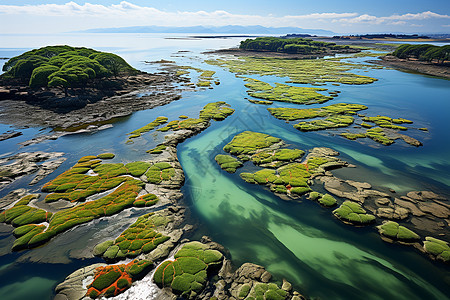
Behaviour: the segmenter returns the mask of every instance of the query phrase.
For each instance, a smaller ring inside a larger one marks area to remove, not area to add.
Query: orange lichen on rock
[[[93,282],[88,287],[87,296],[94,299],[99,298],[103,296],[108,297],[116,296],[128,289],[136,279],[142,278],[148,272],[152,265],[152,261],[142,260],[134,260],[127,264],[104,266],[106,267],[100,267],[96,269]]]

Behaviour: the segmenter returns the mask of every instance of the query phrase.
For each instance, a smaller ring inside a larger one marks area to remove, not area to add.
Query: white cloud
[[[318,28],[331,30],[339,32],[339,28],[368,29],[384,28],[389,29],[391,25],[396,28],[412,26],[412,22],[419,25],[436,23],[435,27],[446,21],[450,16],[427,11],[419,13],[407,13],[402,15],[396,14],[388,16],[375,16],[368,14],[360,14],[352,12],[340,13],[331,12],[280,16],[268,15],[234,14],[222,10],[210,11],[164,11],[151,7],[135,5],[129,2],[123,1],[116,4],[108,5],[85,3],[81,5],[72,1],[64,4],[7,5],[0,5],[0,25],[4,33],[34,30],[38,32],[56,32],[89,29],[94,28],[159,25],[160,26],[183,26],[212,25],[216,26],[233,25],[260,25],[270,27],[285,27]]]
[[[385,17],[378,17],[366,14],[364,14],[354,18],[343,18],[339,20],[340,22],[358,24],[356,23],[375,24],[403,25],[409,24],[405,21],[414,20],[419,21],[423,20],[434,19],[450,19],[450,15],[444,15],[435,13],[430,11],[423,12],[414,14],[409,13],[401,15],[397,14]]]
[[[301,21],[312,20],[325,20],[356,17],[357,13],[317,13],[302,15],[292,15],[280,17],[276,17],[272,15],[267,16],[231,14],[225,11],[220,10],[209,12],[203,11],[191,12],[187,11],[169,12],[163,11],[150,7],[139,6],[122,0],[119,4],[114,4],[109,6],[87,3],[80,5],[74,2],[69,2],[61,5],[55,4],[45,4],[20,6],[14,5],[0,5],[0,14],[46,16],[65,16],[69,17],[76,16],[93,16],[106,19],[116,18],[132,20],[145,20],[147,25],[177,25],[181,26],[194,25],[254,25],[277,26],[299,26]]]

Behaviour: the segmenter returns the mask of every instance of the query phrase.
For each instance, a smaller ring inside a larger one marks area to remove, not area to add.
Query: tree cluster
[[[254,39],[248,39],[241,41],[240,45],[240,49],[246,50],[257,51],[264,51],[279,52],[295,54],[315,54],[326,53],[332,50],[337,50],[348,49],[350,46],[345,46],[337,45],[333,43],[314,41],[310,39],[298,38],[287,38],[265,37],[261,37]]]
[[[446,61],[450,60],[450,45],[442,46],[438,46],[427,44],[405,44],[398,47],[393,53],[393,55],[399,58],[406,59],[414,58],[420,60],[420,61],[435,62],[439,64],[443,64]]]
[[[123,59],[115,54],[102,52],[87,48],[79,48],[67,46],[49,46],[29,51],[10,59],[3,67],[4,74],[0,75],[2,79],[14,79],[27,84],[31,87],[61,87],[67,92],[67,87],[85,87],[97,79],[135,74],[138,71],[133,68]]]

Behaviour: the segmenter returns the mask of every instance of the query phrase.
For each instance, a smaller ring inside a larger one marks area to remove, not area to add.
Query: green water
[[[144,126],[160,115],[175,119],[182,114],[197,118],[200,109],[208,102],[227,101],[237,111],[225,121],[214,122],[209,129],[177,146],[180,160],[186,175],[184,202],[191,208],[193,220],[197,223],[196,237],[206,234],[229,249],[234,266],[247,262],[261,264],[274,274],[276,280],[286,279],[307,296],[328,299],[447,299],[450,292],[449,267],[433,262],[410,247],[388,244],[382,241],[374,227],[356,228],[344,224],[333,218],[331,211],[309,201],[283,201],[261,187],[245,183],[237,174],[229,174],[221,170],[214,160],[215,155],[223,153],[222,148],[236,134],[246,130],[262,132],[282,138],[294,147],[305,150],[319,146],[331,147],[339,151],[342,158],[358,167],[333,171],[339,177],[368,182],[376,187],[393,188],[399,193],[415,190],[429,189],[450,196],[450,133],[448,123],[450,81],[391,70],[371,70],[362,74],[378,78],[374,84],[359,86],[324,86],[332,90],[341,90],[341,95],[327,104],[342,102],[357,103],[368,105],[367,115],[380,114],[411,119],[416,127],[429,127],[428,134],[417,130],[406,132],[424,143],[424,147],[416,148],[399,141],[388,147],[383,147],[369,140],[354,142],[326,132],[301,133],[283,121],[274,119],[267,111],[266,106],[250,104],[244,99],[247,95],[243,80],[220,68],[202,63],[208,56],[200,53],[209,48],[225,48],[238,44],[239,39],[171,40],[153,35],[69,35],[49,37],[49,43],[85,46],[118,53],[139,70],[155,71],[157,66],[143,62],[162,59],[174,60],[183,65],[191,65],[216,72],[221,84],[211,89],[183,93],[182,99],[161,107],[135,113],[114,123],[113,128],[92,134],[73,135],[22,148],[18,143],[50,130],[46,128],[16,128],[7,124],[0,124],[1,132],[11,129],[23,131],[24,136],[0,142],[1,155],[26,151],[63,151],[68,160],[40,184],[33,187],[27,186],[32,176],[26,176],[0,192],[0,198],[12,189],[28,188],[37,193],[43,184],[69,168],[82,156],[114,151],[116,158],[111,162],[127,162],[152,158],[144,152],[156,145],[164,138],[158,133],[146,133],[133,144],[125,144],[127,133]],[[101,234],[115,236],[127,226],[119,220],[127,218],[129,223],[144,211],[134,209],[86,226],[80,226],[71,231],[58,236],[42,248],[14,253],[9,252],[13,239],[10,227],[0,228],[0,299],[50,299],[56,284],[78,268],[102,260],[77,258],[82,251],[91,249]],[[33,47],[43,46],[42,37],[5,37],[0,53],[0,57],[16,55]],[[256,76],[251,76],[271,83],[287,80],[271,76]],[[273,107],[300,107],[293,104],[275,103]],[[178,50],[192,50],[179,55]],[[244,168],[253,168],[248,162]]]

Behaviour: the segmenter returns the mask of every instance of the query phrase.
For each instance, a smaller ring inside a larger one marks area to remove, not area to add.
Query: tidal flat
[[[232,56],[220,57],[202,54],[206,48],[234,46],[240,39],[195,41],[161,40],[165,48],[140,50],[139,37],[127,37],[127,46],[118,52],[136,69],[150,72],[163,71],[168,63],[186,67],[165,71],[176,77],[192,77],[191,82],[210,81],[213,89],[183,87],[184,80],[175,80],[182,99],[166,105],[138,111],[125,118],[111,121],[104,130],[78,132],[40,141],[38,136],[55,134],[39,126],[29,128],[1,125],[2,131],[15,130],[23,134],[1,141],[5,166],[14,160],[22,166],[37,165],[3,187],[1,220],[12,224],[2,224],[1,263],[0,276],[4,283],[0,290],[9,299],[65,299],[96,298],[103,294],[113,299],[142,298],[155,299],[165,296],[204,299],[254,298],[295,299],[309,298],[334,299],[447,299],[448,285],[450,162],[446,159],[450,146],[444,111],[450,107],[445,100],[449,90],[448,81],[386,69],[367,63],[369,56],[353,55],[315,60],[257,59],[245,57],[237,64]],[[29,185],[44,162],[65,158],[36,185]],[[292,125],[304,122],[319,122],[320,130],[300,130]],[[105,211],[95,210],[95,204],[123,199],[120,207],[107,206]],[[14,154],[25,152],[59,153],[55,157],[28,154],[18,161]],[[406,135],[422,143],[421,147],[412,147],[399,135]],[[330,117],[347,127],[322,126]],[[386,147],[375,139],[383,141],[380,129],[386,138],[395,141]],[[331,70],[329,76],[324,69],[313,72],[321,63]],[[85,46],[98,47],[99,39],[95,38]],[[262,83],[250,91],[248,83]],[[147,64],[142,61],[158,61],[162,64]],[[343,122],[342,118],[353,118],[351,122]]]

